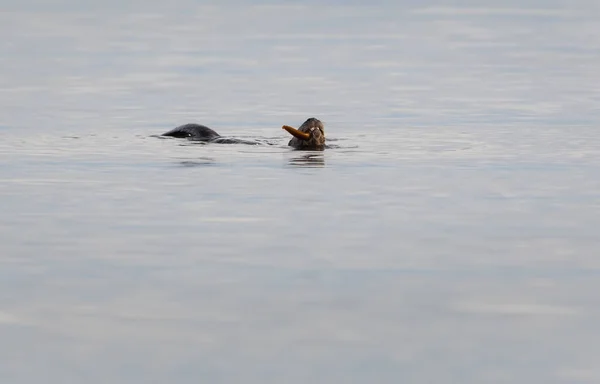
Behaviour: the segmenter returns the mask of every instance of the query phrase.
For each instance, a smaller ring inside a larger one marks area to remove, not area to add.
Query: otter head
[[[296,149],[311,150],[323,150],[325,147],[325,137],[324,126],[322,122],[315,118],[309,118],[298,129],[285,125],[281,128],[289,132],[293,137],[288,144],[290,146]]]

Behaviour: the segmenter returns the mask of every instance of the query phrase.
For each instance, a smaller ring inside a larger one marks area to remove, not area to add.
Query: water
[[[594,1],[452,3],[392,2],[359,3],[270,1],[258,6],[242,2],[204,4],[192,1],[87,3],[64,0],[51,5],[38,1],[2,3],[0,15],[0,319],[0,380],[9,383],[165,383],[368,383],[516,383],[596,383],[600,381],[599,298],[600,124],[600,9]],[[206,124],[224,135],[269,141],[273,145],[207,145],[152,136],[189,121]],[[319,153],[290,151],[282,124],[298,126],[311,115],[323,119],[332,148]]]

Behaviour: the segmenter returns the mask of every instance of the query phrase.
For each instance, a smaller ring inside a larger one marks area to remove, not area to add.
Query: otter
[[[288,145],[296,149],[305,150],[324,150],[325,146],[325,139],[324,124],[319,120],[313,117],[306,120],[298,129],[285,125],[282,128],[290,133],[294,137],[289,141]]]
[[[281,127],[289,133],[294,137],[287,144],[295,149],[306,150],[323,150],[325,147],[325,139],[324,126],[322,122],[313,117],[308,119],[297,129],[287,125]],[[212,129],[201,124],[189,123],[177,127],[167,132],[162,134],[162,136],[167,136],[214,143],[238,144],[250,144],[255,145],[260,143],[241,139],[224,137],[220,135]]]

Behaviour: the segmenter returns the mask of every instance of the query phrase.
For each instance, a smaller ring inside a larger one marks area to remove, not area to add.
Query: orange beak
[[[307,140],[310,138],[310,134],[305,132],[300,131],[290,126],[284,125],[281,127],[288,132],[293,136],[299,139],[303,140]]]

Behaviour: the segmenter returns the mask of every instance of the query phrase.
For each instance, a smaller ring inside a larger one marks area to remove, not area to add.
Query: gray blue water
[[[50,383],[600,383],[600,55],[600,6],[596,1],[418,2],[265,1],[262,5],[239,1],[206,3],[195,1],[56,2],[0,0],[0,383]],[[153,136],[188,122],[202,123],[227,136],[264,140],[272,145],[209,145]],[[292,151],[282,124],[297,126],[311,115],[324,121],[331,147],[322,152]]]

